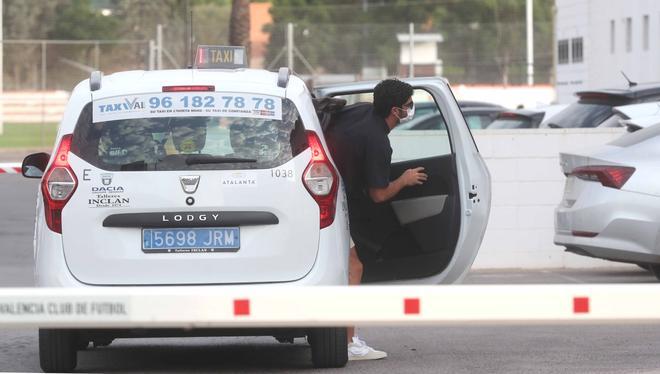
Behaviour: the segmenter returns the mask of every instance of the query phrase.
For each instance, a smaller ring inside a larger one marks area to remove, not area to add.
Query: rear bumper
[[[303,286],[312,285],[346,285],[348,281],[348,270],[349,238],[347,230],[342,229],[346,224],[339,212],[334,224],[321,232],[316,260],[310,271],[303,278],[290,282],[266,283],[234,284],[212,284],[180,285],[180,287],[201,286],[219,290],[223,287],[245,285],[267,285],[271,286],[284,285],[299,285]],[[92,287],[96,288],[115,287],[114,285],[102,286],[85,284],[74,277],[67,266],[60,234],[52,233],[41,219],[38,224],[35,248],[35,285],[39,287]],[[134,287],[160,286],[157,284],[143,284]],[[178,286],[176,283],[161,286]]]
[[[603,192],[589,196],[583,196],[570,208],[560,205],[555,211],[555,230],[554,243],[566,247],[569,251],[580,254],[615,261],[635,263],[655,263],[660,264],[660,198],[632,192],[603,188]],[[577,232],[598,234],[593,237],[577,236],[572,234]]]

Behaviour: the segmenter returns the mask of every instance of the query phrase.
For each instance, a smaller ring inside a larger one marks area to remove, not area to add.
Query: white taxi
[[[127,71],[104,76],[97,71],[74,88],[59,128],[52,156],[44,153],[27,156],[22,165],[23,176],[42,179],[38,193],[35,235],[36,284],[41,287],[76,287],[147,286],[206,287],[215,293],[228,285],[347,285],[349,237],[346,201],[341,180],[328,151],[310,94],[303,81],[283,67],[278,73],[244,68],[245,52],[236,47],[200,46],[194,69],[160,71]],[[429,174],[428,183],[403,192],[389,203],[396,225],[388,228],[399,248],[383,251],[382,258],[365,263],[365,282],[451,283],[460,280],[474,260],[485,230],[490,203],[490,177],[447,83],[440,78],[407,81],[442,112],[448,127],[428,134],[412,149],[429,148],[430,154],[408,154],[391,166],[393,179],[410,166],[424,166]],[[316,367],[339,367],[347,362],[346,328],[249,329],[194,331],[39,329],[40,363],[44,371],[69,371],[75,369],[78,351],[109,343],[117,337],[227,335],[271,335],[284,342],[307,336],[312,346],[312,361]],[[334,97],[369,93],[374,83],[326,88],[321,93]],[[408,149],[419,137],[392,139],[393,146]]]

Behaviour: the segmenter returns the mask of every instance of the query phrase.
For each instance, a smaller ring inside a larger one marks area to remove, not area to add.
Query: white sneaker
[[[361,360],[373,360],[382,359],[387,357],[387,353],[382,351],[375,350],[367,345],[364,341],[360,339],[356,335],[352,339],[352,343],[348,344],[348,361]]]

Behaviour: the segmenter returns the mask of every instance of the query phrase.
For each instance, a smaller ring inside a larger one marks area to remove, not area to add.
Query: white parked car
[[[555,213],[555,243],[565,247],[568,252],[620,262],[633,263],[652,270],[660,280],[660,242],[657,237],[660,230],[660,181],[658,177],[660,154],[660,125],[656,125],[623,136],[589,153],[560,153],[561,168],[566,175],[566,183],[563,198]]]
[[[636,104],[614,107],[613,111],[618,118],[622,126],[626,126],[629,132],[631,132],[660,123],[660,102],[649,102],[647,103]]]
[[[201,55],[223,52],[238,58],[240,50],[224,47],[212,47],[198,51],[198,66],[192,70],[130,71],[104,76],[97,72],[74,88],[59,129],[53,154],[30,154],[23,162],[23,175],[43,179],[38,193],[35,238],[36,283],[41,287],[84,287],[145,286],[206,287],[213,293],[229,285],[346,285],[349,238],[346,202],[341,181],[328,151],[310,95],[303,81],[284,68],[277,73],[234,66],[205,65]],[[418,90],[425,90],[443,113],[448,126],[438,137],[450,151],[393,163],[392,178],[411,166],[425,166],[429,176],[428,184],[406,190],[386,205],[395,225],[386,228],[400,248],[388,248],[372,261],[365,261],[365,282],[452,283],[460,280],[472,264],[484,234],[490,205],[490,177],[446,81],[436,78],[407,80]],[[93,345],[107,345],[116,337],[215,335],[219,331],[93,330],[39,330],[40,363],[44,371],[68,371],[76,368],[77,352]],[[312,346],[312,359],[315,367],[342,367],[347,361],[346,328],[223,330],[224,335],[272,335],[283,342],[307,336]],[[324,88],[327,96],[374,90],[373,82]]]

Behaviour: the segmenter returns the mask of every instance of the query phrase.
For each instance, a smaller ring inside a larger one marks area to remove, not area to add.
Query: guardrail
[[[490,323],[536,324],[541,323],[622,323],[660,321],[660,286],[655,284],[643,285],[582,285],[464,285],[442,286],[373,286],[345,287],[331,286],[304,287],[270,286],[230,286],[210,289],[198,286],[175,287],[59,288],[0,288],[0,327],[129,328],[286,327],[300,327],[358,325],[426,325]]]

